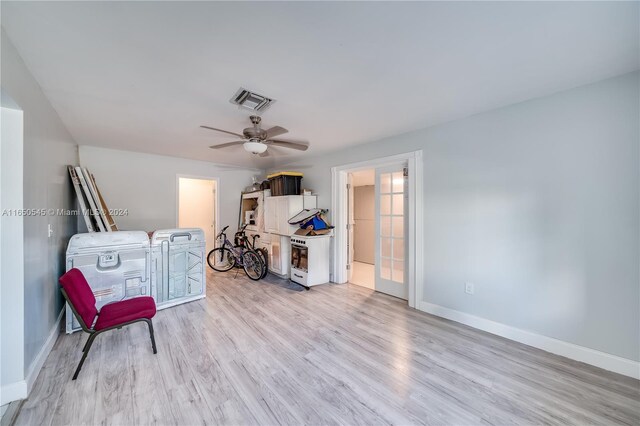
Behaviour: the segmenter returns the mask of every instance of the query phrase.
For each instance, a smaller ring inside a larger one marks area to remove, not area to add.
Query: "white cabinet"
[[[277,207],[278,206],[277,201],[277,197],[264,197],[264,230],[267,232],[272,233],[276,232],[277,228],[277,221],[276,217]]]
[[[269,253],[269,271],[284,278],[288,278],[290,271],[290,237],[272,234],[270,236],[270,243],[268,247]]]
[[[298,225],[289,225],[288,220],[300,212],[304,209],[309,209],[316,208],[316,196],[289,195],[289,196],[264,197],[264,219],[265,231],[273,234],[290,236],[298,229]]]

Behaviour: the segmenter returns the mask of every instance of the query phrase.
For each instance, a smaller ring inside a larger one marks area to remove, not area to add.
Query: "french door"
[[[375,201],[376,235],[375,240],[375,290],[403,299],[408,300],[408,290],[406,256],[407,240],[406,236],[407,224],[407,180],[405,175],[406,163],[400,163],[395,165],[376,168]]]

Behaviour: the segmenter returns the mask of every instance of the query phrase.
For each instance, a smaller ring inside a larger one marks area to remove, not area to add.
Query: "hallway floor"
[[[351,279],[349,282],[356,285],[370,289],[375,289],[375,265],[361,262],[355,262],[355,260],[352,264],[353,271]]]

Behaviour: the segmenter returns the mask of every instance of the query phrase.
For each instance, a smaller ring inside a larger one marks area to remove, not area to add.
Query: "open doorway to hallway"
[[[354,280],[354,271],[351,266],[355,257],[355,226],[351,226],[355,220],[353,216],[350,224],[350,211],[355,212],[355,205],[350,205],[350,200],[356,199],[351,185],[354,173],[374,169],[374,231],[373,235],[374,259],[374,290],[406,300],[410,307],[415,307],[422,299],[423,258],[422,199],[422,151],[415,151],[332,167],[332,206],[335,236],[334,245],[332,281],[338,283],[346,283]]]
[[[349,247],[349,282],[361,286],[371,289],[375,289],[375,168],[348,173],[349,185],[349,237],[348,241]]]
[[[365,168],[347,171],[347,216],[348,220],[347,233],[347,251],[348,255],[347,274],[349,282],[373,289],[408,301],[409,295],[405,255],[407,251],[407,184],[408,168],[405,160],[372,168]]]
[[[185,177],[178,176],[178,201],[177,224],[178,228],[199,228],[203,230],[205,235],[207,253],[215,248],[215,242],[217,218],[217,192],[218,180],[209,178]]]

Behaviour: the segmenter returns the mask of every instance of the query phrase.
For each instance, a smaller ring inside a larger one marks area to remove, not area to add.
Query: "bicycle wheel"
[[[233,268],[236,262],[235,257],[233,253],[229,248],[225,247],[220,247],[210,251],[207,257],[207,262],[211,268],[217,271],[221,272],[225,272]]]
[[[263,271],[263,264],[259,256],[254,250],[248,250],[243,253],[243,267],[246,274],[250,279],[254,280],[258,280],[262,277]]]
[[[263,265],[263,272],[261,276],[261,278],[263,278],[267,275],[268,271],[268,251],[264,248],[258,248],[254,250],[260,255]]]

